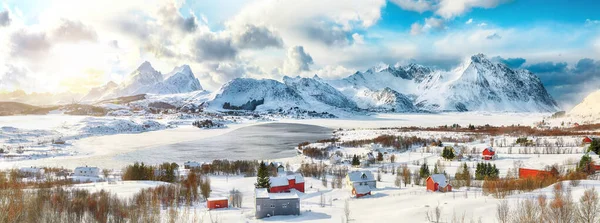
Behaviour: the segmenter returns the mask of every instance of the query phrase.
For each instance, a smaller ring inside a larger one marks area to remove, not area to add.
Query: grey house
[[[296,193],[268,193],[267,188],[261,188],[255,190],[255,203],[256,207],[255,214],[255,218],[260,219],[266,217],[281,215],[300,215],[300,199]]]

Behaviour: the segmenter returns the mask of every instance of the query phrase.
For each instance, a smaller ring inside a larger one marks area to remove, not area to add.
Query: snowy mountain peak
[[[588,120],[596,120],[600,119],[600,90],[591,93],[587,96],[584,99],[581,103],[577,105],[569,111],[568,115],[574,116]]]

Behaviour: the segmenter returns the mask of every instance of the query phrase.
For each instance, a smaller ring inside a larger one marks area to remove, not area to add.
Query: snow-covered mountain
[[[262,79],[260,80],[248,78],[236,78],[223,85],[218,92],[216,92],[214,99],[209,102],[209,106],[215,109],[251,110],[264,110],[284,108],[295,107],[299,106],[303,107],[308,105],[300,95],[283,83],[269,79]]]
[[[90,101],[142,94],[177,94],[203,90],[202,87],[198,79],[196,78],[188,65],[183,65],[175,68],[165,76],[153,68],[151,64],[147,61],[145,61],[134,71],[129,75],[126,81],[118,85],[113,82],[110,82],[103,86],[97,88],[93,88],[87,95],[82,98],[83,101]]]
[[[194,75],[188,65],[185,65],[174,68],[174,70],[168,74],[166,80],[156,83],[151,86],[142,87],[135,91],[138,94],[142,93],[165,94],[172,94],[185,93],[195,91],[202,90],[202,87],[199,81]]]
[[[447,72],[436,71],[424,77],[418,88],[422,91],[416,99],[415,103],[418,108],[437,111],[507,111],[530,112],[550,112],[559,110],[557,104],[547,92],[539,78],[529,71],[525,70],[514,70],[501,63],[493,63],[482,54],[473,56],[458,67],[451,71]]]
[[[456,68],[448,71],[415,64],[389,66],[385,64],[379,64],[365,71],[359,71],[343,79],[323,80],[316,75],[312,78],[292,77],[284,77],[282,81],[266,79],[237,78],[225,84],[214,94],[203,92],[201,101],[206,102],[210,108],[218,110],[228,109],[239,110],[274,110],[296,108],[317,112],[338,111],[416,112],[421,111],[484,111],[549,112],[558,110],[557,104],[548,93],[537,76],[526,70],[514,70],[501,63],[492,62],[481,53],[468,58]],[[153,68],[148,62],[144,62],[125,82],[117,86],[112,84],[91,91],[89,95],[96,96],[102,92],[107,92],[101,98],[150,93],[160,95],[189,93],[202,90],[200,83],[187,65],[178,67],[164,76]]]
[[[577,118],[588,120],[600,120],[600,90],[593,92],[587,96],[581,103],[577,105],[568,112],[568,115]]]
[[[356,103],[348,98],[343,94],[328,84],[324,82],[316,75],[312,78],[306,78],[296,77],[294,78],[285,76],[283,79],[285,85],[296,92],[298,94],[302,96],[305,101],[312,102],[317,102],[325,104],[333,107],[349,109],[353,110],[357,109]]]

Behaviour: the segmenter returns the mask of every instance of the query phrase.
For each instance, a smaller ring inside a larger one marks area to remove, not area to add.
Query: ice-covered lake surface
[[[181,163],[187,161],[211,161],[217,159],[240,160],[265,160],[289,157],[296,155],[295,147],[300,143],[306,141],[310,142],[322,139],[330,138],[332,134],[332,129],[322,127],[313,125],[285,123],[267,123],[240,128],[224,134],[213,137],[196,140],[168,144],[157,146],[150,148],[117,155],[115,159],[131,162],[138,161],[143,161],[151,164],[164,162],[165,161]]]

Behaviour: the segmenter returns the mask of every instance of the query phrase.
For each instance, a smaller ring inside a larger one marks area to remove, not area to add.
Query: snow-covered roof
[[[492,148],[494,147],[488,147],[483,150],[485,150],[486,149],[491,152],[492,152],[496,151]]]
[[[184,164],[184,166],[196,167],[200,167],[202,165],[198,162],[192,161],[186,161]]]
[[[300,174],[289,174],[291,175],[287,175],[287,179],[290,180],[294,179],[296,183],[303,183],[304,181],[304,179],[302,175]]]
[[[259,189],[255,189],[255,194],[256,198],[260,198],[277,199],[297,199],[300,197],[295,193],[268,193],[267,189],[265,188],[257,188]]]
[[[448,184],[448,182],[445,175],[443,174],[434,174],[430,176],[435,183],[438,183],[439,186],[442,187],[442,188],[447,186]]]
[[[99,170],[99,168],[97,167],[89,167],[85,166],[87,167],[77,167],[76,166],[75,171],[80,170],[91,170],[89,171],[94,170]]]
[[[271,177],[270,180],[270,186],[273,187],[284,186],[288,186],[289,184],[288,178],[286,177]]]
[[[354,189],[357,195],[358,194],[366,194],[370,192],[371,192],[371,188],[367,185],[358,185],[360,186],[355,186]]]
[[[371,171],[353,171],[348,173],[349,180],[353,182],[357,182],[374,181],[375,179]]]
[[[255,194],[256,198],[269,198],[269,194],[266,188],[258,188],[256,189],[255,190]]]
[[[23,172],[34,173],[41,173],[45,172],[43,168],[33,167],[22,167],[24,168],[20,168],[19,171]]]
[[[228,200],[228,198],[226,197],[211,197],[206,199],[209,201],[224,200]]]

